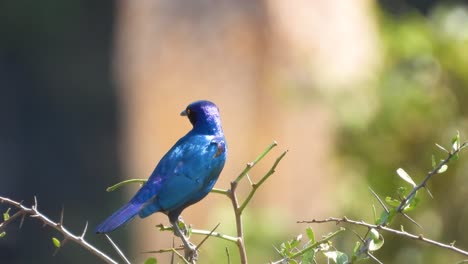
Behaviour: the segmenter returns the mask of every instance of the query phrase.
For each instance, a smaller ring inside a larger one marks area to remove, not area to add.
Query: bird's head
[[[209,101],[202,100],[191,103],[187,106],[185,110],[181,112],[181,116],[187,116],[193,126],[193,130],[200,133],[209,134],[215,134],[222,133],[221,123],[220,119],[219,110],[215,104]]]

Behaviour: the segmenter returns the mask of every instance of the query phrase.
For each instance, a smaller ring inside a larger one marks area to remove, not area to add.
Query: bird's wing
[[[157,194],[154,198],[153,202],[146,205],[140,213],[140,217],[145,217],[156,211],[170,211],[193,203],[204,197],[212,188],[224,165],[226,149],[223,138],[216,138],[212,136],[193,136],[178,143],[163,157],[150,178],[148,183],[158,175],[163,179]]]

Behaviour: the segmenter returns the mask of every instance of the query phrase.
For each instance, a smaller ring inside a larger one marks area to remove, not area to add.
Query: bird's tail
[[[127,222],[133,218],[140,211],[142,206],[141,204],[137,204],[130,202],[125,205],[110,216],[95,229],[96,233],[106,233],[110,232],[114,230],[123,224]]]

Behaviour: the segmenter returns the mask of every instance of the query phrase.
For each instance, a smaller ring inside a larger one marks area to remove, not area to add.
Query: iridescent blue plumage
[[[129,202],[109,217],[95,229],[97,233],[104,233],[111,232],[137,215],[143,218],[157,212],[162,212],[168,215],[170,222],[174,225],[185,208],[201,200],[210,192],[217,180],[226,160],[227,150],[218,109],[211,101],[198,101],[189,105],[180,115],[187,115],[194,128],[180,139],[176,143],[165,155],[160,161],[147,181]]]

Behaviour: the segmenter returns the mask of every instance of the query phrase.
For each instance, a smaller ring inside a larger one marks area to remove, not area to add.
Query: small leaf
[[[57,238],[53,237],[52,236],[52,241],[54,245],[56,248],[60,248],[61,244],[61,243]]]
[[[409,174],[405,173],[407,172],[405,171],[401,168],[400,168],[396,171],[397,173],[400,177],[401,178],[412,185],[414,187],[416,187],[416,184],[409,175]]]
[[[0,233],[0,238],[2,238],[6,236],[6,232],[4,231]]]
[[[396,212],[396,208],[391,208],[388,213],[385,211],[382,212],[380,217],[377,219],[376,224],[377,225],[382,225],[390,223],[394,216]]]
[[[449,166],[445,164],[441,166],[437,172],[438,173],[440,174],[445,172],[446,170],[447,172],[448,167]]]
[[[408,212],[414,210],[417,206],[419,204],[420,200],[418,197],[414,196],[405,207],[404,206],[403,212]]]
[[[379,249],[383,246],[384,242],[384,238],[383,237],[376,229],[372,228],[371,230],[370,228],[370,234],[371,240],[368,247],[369,251],[375,251]]]
[[[432,156],[432,167],[433,169],[436,168],[437,164],[435,160],[435,156],[433,154]]]
[[[291,248],[293,248],[297,247],[302,239],[302,234],[299,234],[296,238],[292,239],[291,244],[290,243]]]
[[[452,142],[452,147],[453,151],[457,151],[460,147],[460,135],[458,130],[457,133],[452,139],[451,144]]]
[[[349,263],[349,261],[348,257],[345,253],[338,251],[327,251],[329,252],[324,252],[324,254],[328,259],[332,259],[335,263],[340,264],[344,264]]]
[[[401,202],[398,200],[391,197],[387,197],[389,196],[385,197],[385,202],[389,205],[393,207],[397,207],[399,206]]]
[[[316,242],[314,233],[311,227],[309,227],[306,229],[306,233],[309,239],[312,244]]]
[[[9,213],[10,209],[9,207],[5,213],[3,213],[4,222],[5,221],[7,221],[10,217]]]
[[[302,258],[301,263],[304,264],[310,264],[314,263],[315,251],[313,250],[309,250],[305,252],[302,256]]]
[[[353,253],[356,255],[358,252],[360,248],[361,244],[359,241],[356,241],[355,247],[353,249]]]
[[[399,197],[404,197],[406,193],[407,190],[408,189],[402,186],[401,186],[397,188],[397,193]]]
[[[146,259],[144,263],[145,264],[157,264],[158,262],[156,258],[152,257],[151,257],[147,259]]]
[[[371,228],[369,233],[370,237],[374,240],[378,239],[380,235],[378,231],[374,228]]]

